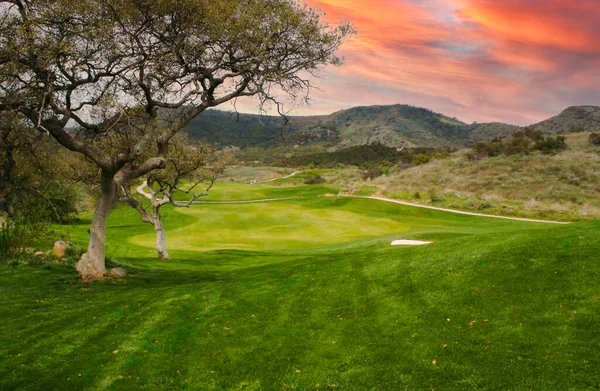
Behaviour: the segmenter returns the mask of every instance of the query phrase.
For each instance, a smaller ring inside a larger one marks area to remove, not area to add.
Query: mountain
[[[541,130],[544,134],[551,135],[570,132],[593,131],[600,131],[600,107],[596,106],[574,106],[566,109],[558,115],[546,120],[530,126],[537,130]]]
[[[262,116],[209,110],[197,117],[189,124],[187,131],[193,137],[224,145],[234,145],[240,147],[256,146],[267,147],[283,143],[294,145],[321,142],[334,149],[338,149],[378,142],[393,147],[410,146],[440,147],[445,145],[460,146],[469,138],[471,131],[467,125],[455,119],[421,108],[404,105],[357,107],[322,116],[291,117],[287,126],[282,130],[283,118],[275,116]]]
[[[380,106],[358,107],[338,112],[331,115],[331,120],[335,122],[337,133],[340,139],[334,148],[339,149],[379,142],[390,147],[408,146],[439,147],[447,145],[456,147],[463,145],[472,132],[463,122],[426,109],[403,105],[394,105],[392,106]]]
[[[502,123],[467,124],[461,121],[427,109],[403,105],[357,107],[340,111],[329,115],[289,117],[289,123],[284,127],[283,118],[276,116],[264,116],[209,110],[194,119],[186,129],[190,136],[223,146],[232,145],[243,148],[248,147],[270,147],[278,145],[302,145],[318,143],[334,150],[375,143],[380,143],[392,147],[408,146],[413,147],[465,147],[475,142],[508,136],[520,127]],[[578,106],[568,108],[561,114],[531,126],[549,135],[579,130],[600,130],[600,106]]]

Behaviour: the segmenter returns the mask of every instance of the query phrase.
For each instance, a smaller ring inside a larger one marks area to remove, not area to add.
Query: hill
[[[589,133],[566,134],[568,149],[560,154],[550,155],[535,153],[524,155],[500,156],[473,161],[469,157],[468,150],[462,150],[445,159],[437,159],[422,165],[405,169],[391,170],[388,176],[383,176],[367,184],[376,187],[380,194],[408,201],[492,214],[512,215],[524,217],[563,219],[600,218],[600,147],[592,146],[588,141]],[[344,191],[359,191],[355,188]]]
[[[503,123],[481,123],[467,124],[457,119],[422,108],[399,104],[390,106],[371,106],[357,107],[322,116],[297,116],[289,118],[289,123],[284,127],[283,118],[276,116],[266,116],[209,110],[196,118],[187,126],[187,132],[193,137],[223,146],[232,145],[243,148],[250,147],[258,147],[265,148],[284,145],[290,146],[318,144],[333,150],[378,143],[391,147],[407,146],[412,147],[438,148],[444,146],[457,148],[467,146],[478,141],[488,141],[496,137],[507,137],[520,127]],[[548,135],[578,131],[591,131],[600,130],[600,106],[577,106],[568,108],[559,115],[530,126]]]
[[[533,125],[530,127],[541,131],[545,134],[551,135],[570,132],[595,131],[600,130],[600,107],[596,106],[574,106],[566,109],[558,115],[546,120]]]
[[[426,109],[403,105],[381,106],[358,107],[323,116],[290,117],[290,123],[282,130],[283,122],[282,117],[272,116],[263,116],[210,110],[197,117],[189,124],[187,131],[192,137],[205,140],[221,145],[233,145],[244,148],[253,146],[270,147],[283,144],[292,145],[302,145],[320,142],[333,149],[339,149],[379,142],[390,147],[409,146],[434,147],[449,146],[457,147],[463,145],[469,138],[472,132],[471,128],[463,122]]]

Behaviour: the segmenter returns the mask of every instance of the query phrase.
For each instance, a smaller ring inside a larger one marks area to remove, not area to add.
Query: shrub
[[[498,156],[502,153],[503,149],[503,144],[501,139],[496,138],[490,142],[478,142],[473,145],[473,151],[475,155],[474,157],[493,157]]]
[[[0,227],[0,255],[4,258],[14,258],[24,252],[27,244],[25,226],[22,224],[18,224],[11,221],[6,221]]]
[[[13,259],[22,255],[29,251],[35,246],[48,239],[49,233],[48,225],[41,223],[27,223],[21,220],[7,220],[0,225],[0,257],[2,260]]]
[[[516,137],[514,136],[507,141],[503,149],[503,153],[508,156],[526,153],[531,152],[533,143],[532,140],[524,136],[518,135],[516,131]]]
[[[589,142],[593,145],[600,145],[600,133],[591,133],[589,137]]]
[[[380,167],[374,166],[372,167],[367,168],[363,174],[363,179],[367,180],[368,179],[373,179],[379,177],[383,175],[383,171]]]
[[[313,175],[315,176],[308,177],[304,182],[305,184],[310,185],[324,184],[327,181],[320,175]]]
[[[536,142],[534,149],[540,151],[545,154],[555,154],[563,150],[567,149],[566,138],[560,135],[555,137],[557,138],[548,137],[541,141]]]
[[[467,154],[467,158],[472,161],[484,157],[493,157],[503,155],[512,156],[510,155],[525,154],[538,150],[545,154],[554,154],[567,149],[566,138],[560,135],[555,137],[544,137],[541,131],[529,128],[515,131],[510,138],[502,139],[497,138],[489,142],[478,142],[473,145],[473,152]]]
[[[427,163],[433,159],[431,155],[423,153],[419,153],[421,154],[417,154],[412,157],[412,164],[415,166],[421,165]]]
[[[433,203],[439,203],[445,201],[445,197],[442,193],[437,190],[433,188],[432,188],[428,190],[432,204]]]

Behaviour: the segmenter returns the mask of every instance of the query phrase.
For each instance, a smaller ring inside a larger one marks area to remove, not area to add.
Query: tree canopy
[[[324,66],[341,64],[342,60],[336,53],[342,42],[355,31],[347,21],[333,27],[323,22],[321,13],[293,0],[65,0],[0,0],[0,110],[16,113],[36,128],[51,135],[61,145],[84,156],[97,165],[101,172],[102,191],[91,228],[90,247],[77,268],[85,278],[93,279],[104,274],[104,235],[106,219],[116,198],[117,181],[126,182],[165,167],[170,140],[185,124],[208,108],[245,96],[256,96],[261,104],[272,102],[278,105],[280,94],[297,98],[311,89],[310,74]],[[115,149],[104,150],[96,140],[115,136],[128,141],[114,154]]]

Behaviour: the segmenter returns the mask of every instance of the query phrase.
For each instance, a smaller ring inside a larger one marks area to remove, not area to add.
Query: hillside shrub
[[[323,184],[327,181],[320,175],[315,175],[307,178],[304,182],[304,184],[309,185],[314,185]]]
[[[275,161],[272,165],[282,167],[299,167],[320,168],[334,168],[347,165],[362,167],[379,166],[385,174],[387,168],[396,167],[409,167],[413,165],[413,156],[421,154],[429,155],[432,158],[439,159],[448,157],[455,150],[448,148],[435,149],[433,148],[411,148],[401,149],[393,147],[389,147],[380,143],[372,143],[374,144],[362,145],[334,151],[328,152],[305,153],[301,151],[297,151],[291,156]]]
[[[545,154],[554,154],[567,149],[566,138],[560,135],[553,137],[544,137],[541,131],[530,128],[524,128],[514,132],[512,136],[508,138],[497,138],[489,142],[477,142],[472,146],[473,151],[466,156],[470,160],[475,160],[487,157],[494,157],[502,155],[509,156],[521,154],[527,154],[537,150]]]
[[[444,201],[445,201],[445,196],[441,192],[434,188],[432,188],[428,190],[429,195],[432,203],[440,203]]]
[[[500,139],[495,139],[490,142],[478,142],[473,145],[473,151],[476,157],[493,157],[498,156],[502,153],[503,149],[502,140]]]
[[[600,133],[591,133],[589,137],[589,142],[593,145],[600,145]]]
[[[419,153],[421,154],[417,154],[412,157],[412,165],[415,166],[421,165],[427,163],[433,159],[433,156],[430,155],[425,153]]]
[[[370,179],[374,179],[383,175],[383,171],[380,167],[376,166],[371,166],[373,167],[368,167],[362,175],[364,180]]]
[[[559,135],[554,138],[552,137],[548,137],[538,142],[534,145],[534,149],[540,151],[544,154],[555,154],[567,149],[566,138]]]

